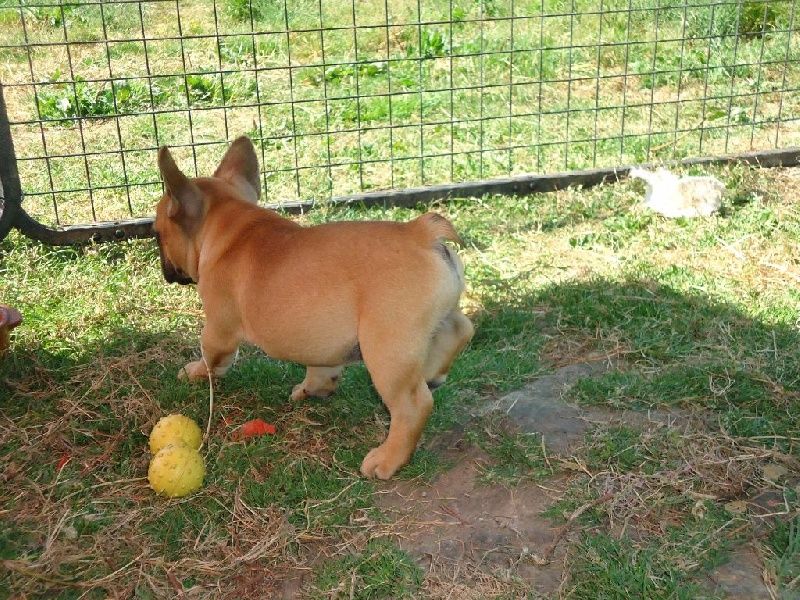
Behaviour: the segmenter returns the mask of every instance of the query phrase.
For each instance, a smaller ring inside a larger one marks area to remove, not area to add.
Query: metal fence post
[[[14,224],[21,204],[21,185],[17,168],[16,159],[3,92],[3,86],[0,82],[0,241],[4,238]]]
[[[104,222],[54,229],[45,226],[29,216],[21,207],[22,193],[15,152],[3,92],[3,86],[0,82],[0,240],[4,239],[12,227],[16,227],[26,235],[41,242],[54,245],[93,242],[117,241],[128,238],[146,238],[152,236],[152,218],[133,219],[123,222]]]

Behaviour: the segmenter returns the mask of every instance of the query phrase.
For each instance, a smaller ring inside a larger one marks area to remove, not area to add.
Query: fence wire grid
[[[47,225],[65,225],[148,216],[162,188],[156,167],[156,148],[169,144],[187,174],[210,174],[232,138],[249,134],[260,155],[266,203],[323,199],[369,190],[396,189],[528,173],[542,173],[783,147],[796,144],[800,136],[798,41],[794,0],[743,1],[605,0],[151,0],[50,2],[0,0],[0,71],[27,213]]]

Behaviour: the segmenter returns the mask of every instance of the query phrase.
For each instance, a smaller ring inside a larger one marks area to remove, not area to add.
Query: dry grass
[[[454,569],[450,566],[442,567],[431,565],[423,583],[421,590],[425,597],[434,600],[452,600],[457,599],[472,600],[493,599],[523,597],[537,598],[537,595],[531,596],[529,587],[521,581],[510,579],[501,575],[490,574],[476,565],[465,563]]]
[[[754,495],[768,489],[783,489],[776,482],[765,477],[764,468],[778,463],[794,471],[800,466],[795,457],[759,446],[748,445],[746,440],[737,440],[715,430],[698,431],[690,426],[683,428],[670,428],[668,437],[664,433],[664,425],[659,425],[657,430],[644,431],[636,446],[652,453],[661,465],[650,473],[620,469],[612,465],[605,469],[595,470],[582,463],[590,477],[590,486],[603,493],[613,493],[613,498],[604,509],[612,529],[624,535],[629,525],[641,533],[658,536],[663,534],[683,518],[686,507],[679,505],[663,511],[678,498],[693,505],[693,512],[702,512],[706,501],[723,502],[744,501],[742,507],[732,505],[734,514],[746,512],[746,504]]]

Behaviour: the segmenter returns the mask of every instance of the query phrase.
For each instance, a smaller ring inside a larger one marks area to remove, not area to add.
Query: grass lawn
[[[635,205],[643,189],[635,182],[533,196],[457,200],[437,208],[453,220],[466,241],[467,306],[478,332],[437,399],[424,442],[457,430],[468,416],[502,394],[560,367],[598,356],[614,360],[613,370],[577,381],[564,397],[587,408],[619,412],[676,411],[683,420],[649,429],[597,420],[569,456],[542,455],[542,445],[484,421],[468,421],[464,444],[485,449],[486,485],[515,487],[525,481],[563,490],[544,513],[554,529],[579,506],[611,491],[613,499],[584,511],[561,543],[566,551],[563,584],[551,595],[575,598],[679,598],[722,597],[709,582],[713,571],[745,547],[777,598],[800,594],[800,467],[800,356],[798,262],[800,170],[755,170],[732,167],[713,171],[730,190],[722,214],[705,220],[664,220]],[[297,577],[303,598],[445,598],[452,589],[440,571],[427,570],[400,549],[395,516],[380,508],[376,495],[396,484],[363,480],[356,471],[365,452],[383,437],[389,420],[362,366],[349,368],[335,397],[292,404],[287,397],[302,375],[300,366],[273,362],[250,347],[217,387],[205,487],[192,497],[170,501],[156,498],[146,485],[147,433],[161,415],[178,410],[206,424],[208,388],[176,381],[177,370],[196,355],[202,314],[194,289],[163,284],[154,243],[142,241],[78,249],[49,249],[13,234],[0,244],[0,299],[19,308],[26,317],[0,370],[0,597],[270,597]],[[532,586],[512,571],[486,569],[468,585],[475,597],[537,597]],[[405,485],[421,489],[453,466],[428,445],[398,477]],[[421,210],[320,210],[303,217],[304,222],[373,218],[406,219],[418,214]],[[256,416],[276,424],[278,434],[241,443],[230,439],[233,427]]]
[[[147,486],[147,434],[160,416],[177,411],[207,423],[208,389],[176,380],[177,369],[196,357],[202,312],[193,288],[164,285],[152,240],[78,248],[45,248],[14,233],[0,243],[0,301],[19,307],[25,319],[0,367],[0,598],[265,598],[293,591],[310,598],[448,598],[497,598],[537,597],[539,587],[519,573],[532,554],[511,557],[506,568],[475,563],[455,572],[429,566],[402,548],[405,522],[379,500],[397,484],[419,495],[460,466],[434,442],[455,435],[467,461],[478,454],[483,488],[542,486],[542,517],[553,530],[567,522],[559,580],[546,596],[576,598],[722,598],[716,574],[743,554],[775,599],[800,597],[800,214],[797,209],[800,169],[762,171],[734,166],[711,169],[729,188],[723,212],[705,220],[665,220],[636,206],[642,185],[634,182],[543,195],[457,200],[434,208],[451,218],[466,242],[468,293],[464,303],[478,331],[441,390],[420,451],[393,483],[376,483],[358,477],[359,461],[385,434],[389,419],[362,366],[349,368],[335,397],[292,404],[287,398],[304,371],[245,347],[235,368],[217,385],[205,486],[182,500],[158,500]],[[208,174],[233,136],[249,134],[260,152],[266,201],[318,199],[369,190],[797,145],[800,42],[793,0],[668,4],[651,0],[439,0],[368,2],[240,0],[122,3],[0,2],[0,70],[29,214],[50,225],[150,215],[160,191],[154,147],[169,143],[184,170]],[[570,365],[601,358],[613,368],[576,381],[563,396],[597,418],[570,453],[561,455],[500,419],[474,416],[503,394]],[[324,206],[300,220],[408,219],[427,209],[332,209]],[[277,425],[277,434],[244,442],[232,438],[234,427],[257,416]]]

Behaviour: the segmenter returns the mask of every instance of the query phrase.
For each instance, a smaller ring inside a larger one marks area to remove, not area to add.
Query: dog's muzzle
[[[158,247],[163,276],[167,283],[177,283],[181,285],[188,285],[194,283],[194,280],[179,268],[176,267],[165,257],[161,242],[160,236],[157,232],[155,236]]]

